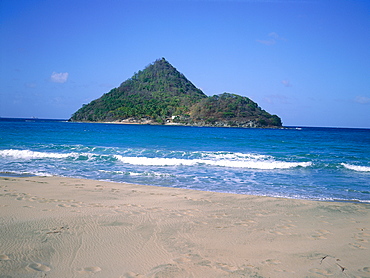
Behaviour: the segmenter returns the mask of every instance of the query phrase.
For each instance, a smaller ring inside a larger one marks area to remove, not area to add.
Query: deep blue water
[[[315,128],[265,129],[218,128],[196,127],[71,123],[63,121],[8,119],[0,118],[0,175],[16,174],[51,175],[113,181],[222,192],[320,200],[334,200],[370,202],[370,129]]]

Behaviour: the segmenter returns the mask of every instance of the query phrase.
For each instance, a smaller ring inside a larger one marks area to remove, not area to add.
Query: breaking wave
[[[17,159],[29,160],[36,159],[43,159],[47,158],[54,159],[62,159],[67,158],[75,160],[80,160],[105,159],[114,158],[111,156],[92,153],[81,153],[75,152],[63,153],[47,152],[43,152],[27,150],[20,150],[10,149],[8,150],[1,150],[0,152],[0,156],[7,157],[11,157]]]
[[[366,166],[361,166],[344,163],[341,163],[341,165],[350,170],[352,170],[360,172],[370,172],[370,167]]]
[[[0,152],[0,156],[8,157],[12,157],[18,159],[32,159],[53,158],[65,158],[76,155],[74,154],[68,153],[66,154],[62,153],[42,152],[26,150],[20,150],[10,149],[8,150],[1,150]]]
[[[236,157],[211,160],[212,159],[189,159],[167,158],[159,158],[137,157],[127,157],[119,155],[115,155],[114,157],[123,163],[135,165],[156,166],[182,166],[205,165],[236,168],[264,169],[262,170],[281,169],[285,169],[297,167],[307,167],[313,164],[310,162],[290,162],[278,161],[272,158],[266,159],[255,158],[239,159],[234,159]]]
[[[147,156],[140,156],[134,151],[124,151],[125,155],[117,154],[80,153],[76,152],[61,153],[51,152],[45,152],[26,150],[7,149],[9,150],[0,150],[0,156],[23,160],[44,159],[60,159],[83,160],[108,161],[118,161],[125,164],[147,166],[192,166],[205,165],[217,167],[243,168],[267,170],[280,169],[286,169],[298,167],[308,167],[312,165],[312,162],[295,162],[278,160],[271,156],[257,154],[253,154],[221,152],[161,152],[155,151],[147,154]]]

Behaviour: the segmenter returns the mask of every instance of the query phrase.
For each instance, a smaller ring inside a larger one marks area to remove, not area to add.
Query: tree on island
[[[167,123],[189,125],[214,126],[259,127],[281,127],[282,123],[278,116],[270,114],[262,109],[254,102],[248,98],[233,94],[226,93],[209,97],[196,87],[181,73],[174,68],[169,62],[162,58],[149,65],[143,70],[136,73],[117,88],[113,89],[99,98],[83,106],[71,116],[71,121],[95,122],[118,122],[128,120],[139,123],[163,124]]]

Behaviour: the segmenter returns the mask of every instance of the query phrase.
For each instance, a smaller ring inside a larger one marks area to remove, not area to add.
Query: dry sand
[[[0,184],[0,277],[105,277],[300,277],[370,277],[370,204],[325,202],[214,193],[188,190],[55,177],[2,178]]]

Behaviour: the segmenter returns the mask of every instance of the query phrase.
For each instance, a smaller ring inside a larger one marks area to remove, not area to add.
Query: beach
[[[28,177],[0,177],[0,215],[1,223],[0,246],[0,277],[304,277],[370,277],[370,204],[356,202],[325,202],[210,192],[193,190],[69,178],[32,176]]]

